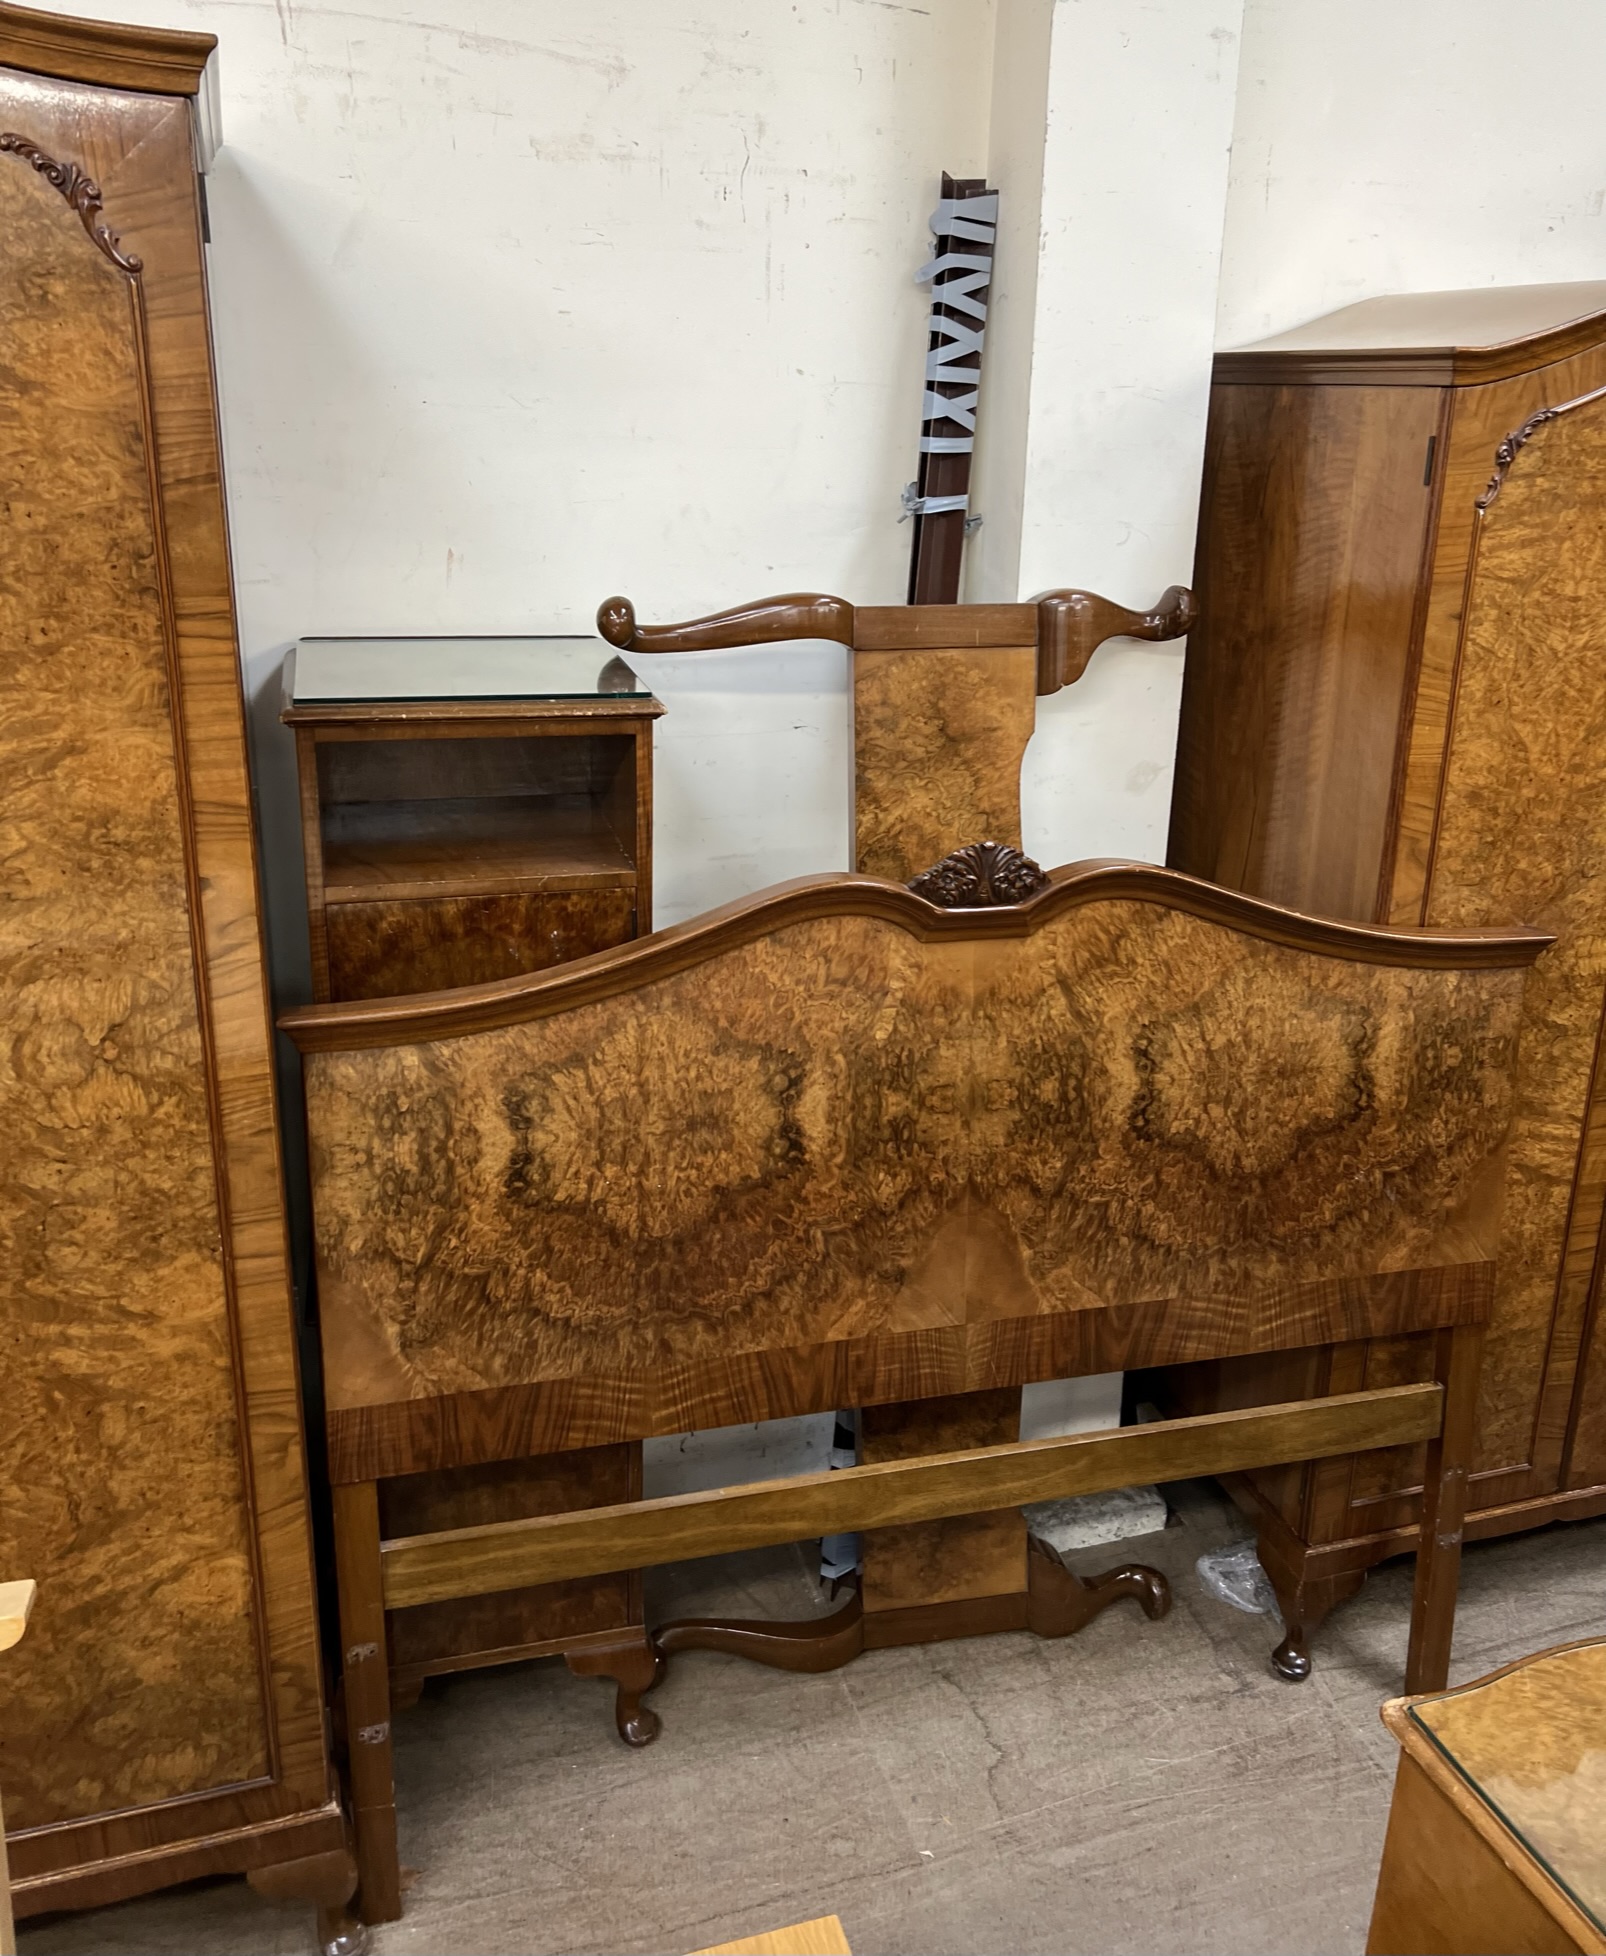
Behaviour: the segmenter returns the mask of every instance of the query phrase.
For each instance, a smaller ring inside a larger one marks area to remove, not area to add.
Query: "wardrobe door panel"
[[[1606,990],[1606,396],[1566,409],[1524,439],[1479,519],[1442,797],[1426,895],[1426,920],[1433,925],[1524,923],[1554,931],[1559,942],[1536,964],[1526,996],[1497,1304],[1484,1362],[1477,1465],[1485,1471],[1531,1465],[1535,1494],[1556,1485],[1606,1190],[1606,1106],[1598,1050]]]
[[[38,1579],[36,1619],[0,1693],[0,1764],[17,1913],[89,1903],[212,1872],[300,1861],[327,1887],[345,1835],[326,1754],[298,1377],[239,671],[229,577],[197,185],[197,108],[212,40],[30,13],[0,1],[0,1271],[0,1567]]]

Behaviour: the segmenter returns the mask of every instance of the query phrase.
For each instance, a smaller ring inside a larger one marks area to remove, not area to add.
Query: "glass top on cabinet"
[[[606,642],[596,636],[310,637],[297,641],[290,706],[356,702],[607,698],[642,692],[634,672]]]
[[[1606,1931],[1606,1641],[1602,1640],[1547,1652],[1489,1680],[1409,1707],[1410,1718],[1587,1914]]]

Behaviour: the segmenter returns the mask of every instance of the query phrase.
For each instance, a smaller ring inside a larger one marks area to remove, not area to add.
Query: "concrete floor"
[[[1121,1604],[1080,1636],[1050,1645],[1023,1634],[870,1654],[830,1676],[792,1677],[705,1652],[680,1658],[654,1700],[665,1726],[658,1744],[635,1755],[613,1737],[607,1688],[551,1661],[449,1680],[396,1722],[403,1863],[414,1870],[404,1920],[375,1932],[374,1956],[547,1956],[686,1951],[834,1911],[858,1956],[1071,1952],[1333,1952],[1362,1950],[1396,1756],[1376,1709],[1401,1686],[1411,1565],[1388,1565],[1325,1626],[1306,1685],[1282,1684],[1266,1664],[1276,1627],[1208,1598],[1198,1585],[1193,1559],[1244,1530],[1214,1490],[1193,1486],[1177,1494],[1182,1524],[1122,1547],[1170,1573],[1177,1603],[1158,1625]],[[1453,1678],[1462,1681],[1550,1643],[1606,1632],[1606,1519],[1472,1547],[1465,1559]],[[102,1910],[21,1924],[21,1955],[302,1952],[313,1948],[311,1913],[262,1902],[242,1882],[220,1880]],[[781,1550],[662,1572],[656,1615],[724,1609],[803,1615],[821,1606],[797,1551]],[[1126,1557],[1106,1548],[1074,1558],[1088,1572]]]

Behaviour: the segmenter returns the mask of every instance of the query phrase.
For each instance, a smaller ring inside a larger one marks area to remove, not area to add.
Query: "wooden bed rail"
[[[1215,1475],[1432,1439],[1443,1427],[1444,1389],[1431,1382],[943,1454],[926,1455],[728,1488],[382,1541],[383,1603],[392,1610],[541,1583],[750,1549],[833,1533],[927,1521],[1145,1483]]]

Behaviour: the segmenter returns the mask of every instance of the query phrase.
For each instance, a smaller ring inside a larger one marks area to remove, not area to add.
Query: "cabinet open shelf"
[[[584,795],[435,798],[328,805],[324,810],[324,898],[330,903],[431,898],[445,894],[490,895],[629,888],[636,882],[635,866],[602,807]]]

